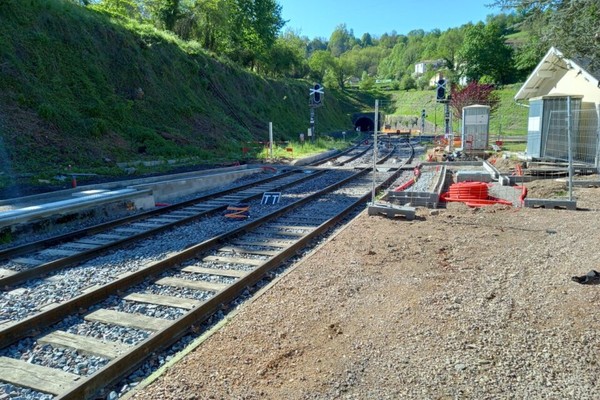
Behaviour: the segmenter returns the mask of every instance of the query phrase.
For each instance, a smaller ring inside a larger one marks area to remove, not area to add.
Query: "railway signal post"
[[[445,137],[448,141],[448,151],[452,152],[454,138],[451,132],[450,121],[450,115],[449,104],[451,99],[450,95],[446,96],[446,92],[448,84],[447,80],[443,78],[438,80],[436,90],[436,101],[440,103],[444,104],[444,115],[445,127],[444,134],[445,132]]]
[[[316,83],[314,87],[310,89],[309,94],[310,120],[310,127],[309,132],[310,140],[313,141],[315,140],[315,118],[316,116],[315,109],[323,105],[324,89],[321,84]]]

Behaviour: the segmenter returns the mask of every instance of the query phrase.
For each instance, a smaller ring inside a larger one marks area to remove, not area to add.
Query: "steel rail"
[[[92,375],[84,379],[66,392],[58,396],[54,400],[79,400],[92,398],[99,390],[110,385],[135,370],[152,353],[165,348],[174,343],[189,331],[191,327],[205,321],[224,304],[228,304],[247,288],[260,280],[264,275],[295,255],[297,251],[306,246],[309,242],[329,229],[362,203],[366,202],[370,196],[369,191],[335,216],[330,218],[308,234],[264,263],[199,306],[181,317],[169,326],[151,336],[136,346],[129,352],[115,359]],[[380,188],[393,182],[399,172],[398,172],[377,187]],[[353,179],[368,172],[368,170],[362,170],[350,178]],[[341,182],[334,185],[334,190],[344,184]],[[306,199],[297,202],[304,204]],[[277,214],[282,214],[278,210]]]
[[[95,290],[82,294],[54,307],[4,327],[0,331],[0,348],[3,348],[15,342],[28,336],[35,336],[39,330],[62,320],[66,315],[86,309],[109,296],[141,282],[149,276],[154,276],[175,265],[193,257],[197,254],[210,248],[228,239],[259,226],[335,189],[349,181],[369,172],[366,168],[340,181],[271,213],[200,243],[152,264],[147,267],[128,274]]]
[[[9,288],[17,284],[33,278],[38,278],[46,275],[54,271],[76,265],[93,258],[103,252],[120,247],[125,245],[151,236],[171,228],[191,222],[200,218],[226,209],[227,205],[217,206],[205,211],[200,211],[195,215],[184,217],[178,220],[129,236],[99,246],[93,249],[85,250],[71,256],[68,256],[17,272],[17,273],[0,278],[0,288]],[[284,188],[304,181],[315,177],[327,171],[321,170],[309,175],[305,175],[296,180],[277,187],[278,188]],[[183,207],[178,202],[177,207],[166,210],[166,207],[158,210],[151,210],[152,214],[149,215],[144,213],[147,218],[179,209]],[[123,220],[117,220],[102,225],[108,227],[104,230],[119,226],[124,225]],[[263,193],[258,193],[245,198],[242,200],[248,200],[260,197]],[[187,207],[191,204],[197,204],[203,200],[197,200],[190,202],[186,201]],[[211,195],[210,199],[218,198]],[[96,234],[103,230],[95,231]],[[136,222],[141,218],[135,218]],[[127,221],[128,224],[133,221]],[[93,228],[99,227],[99,224]],[[266,183],[262,181],[259,183]]]
[[[296,172],[294,171],[289,171],[284,173],[269,177],[265,179],[243,185],[233,188],[192,199],[167,206],[139,213],[138,214],[99,224],[50,238],[0,250],[0,259],[4,259],[51,246],[59,244],[94,234],[126,224],[157,215],[170,211],[173,211],[190,206],[198,202],[210,200],[222,196],[233,193],[237,191],[247,189],[257,185],[288,176]]]
[[[359,149],[360,147],[360,143],[343,152],[334,155],[330,157],[324,158],[314,163],[317,165],[321,165],[325,163],[340,157],[341,156],[345,155],[353,150]],[[351,157],[343,162],[347,163],[352,161],[364,155],[369,149],[373,147],[373,145],[370,145],[356,155]]]

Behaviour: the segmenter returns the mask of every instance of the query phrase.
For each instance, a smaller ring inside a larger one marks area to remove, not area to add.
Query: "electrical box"
[[[462,147],[464,152],[477,151],[483,151],[487,149],[489,144],[489,131],[490,107],[485,105],[474,105],[464,107],[462,111],[462,132],[461,136],[462,142]]]

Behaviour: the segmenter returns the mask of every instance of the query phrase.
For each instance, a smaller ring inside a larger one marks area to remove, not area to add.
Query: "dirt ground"
[[[501,206],[473,209],[457,203],[440,210],[418,209],[418,218],[412,221],[361,214],[337,235],[286,274],[255,300],[243,306],[235,318],[158,378],[132,396],[135,400],[164,399],[492,399],[504,398],[551,399],[598,399],[600,347],[600,286],[578,284],[570,279],[600,267],[600,254],[597,250],[600,236],[600,188],[576,188],[578,210],[515,208]],[[565,182],[539,181],[527,184],[531,196],[542,197],[565,190]]]

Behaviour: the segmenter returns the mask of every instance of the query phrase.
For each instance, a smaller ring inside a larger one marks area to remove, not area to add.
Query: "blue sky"
[[[499,13],[501,9],[485,7],[494,0],[277,0],[282,7],[282,18],[288,21],[283,30],[290,28],[311,39],[315,37],[323,37],[327,39],[339,24],[345,23],[348,29],[352,29],[355,37],[360,38],[366,31],[375,37],[395,29],[398,34],[405,34],[414,29],[422,29],[427,32],[437,28],[443,31],[449,28],[458,27],[469,22],[485,21],[486,15]]]

